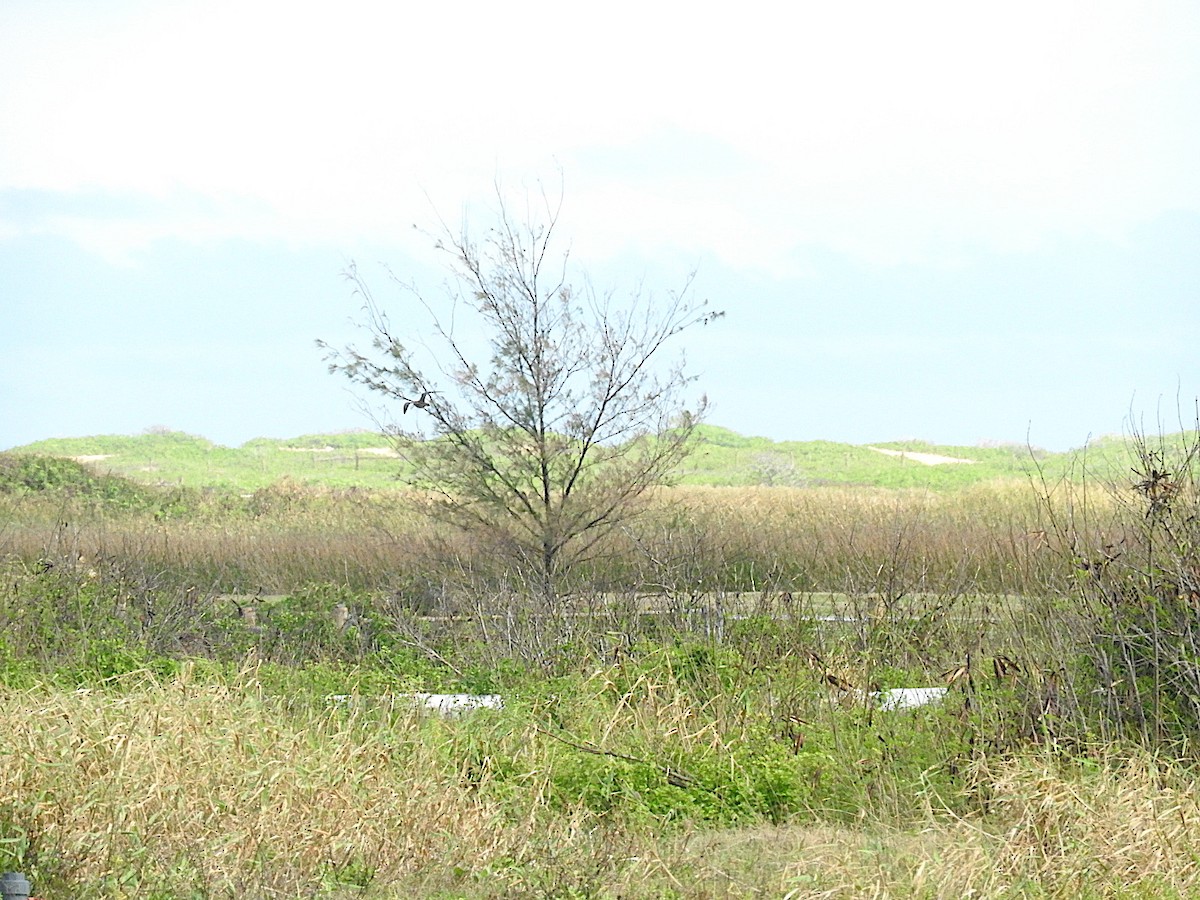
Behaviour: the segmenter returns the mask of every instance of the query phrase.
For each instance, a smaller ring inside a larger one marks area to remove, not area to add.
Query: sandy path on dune
[[[973,464],[978,461],[973,460],[919,452],[903,451],[873,447],[867,448],[882,454],[911,460],[927,465],[954,464]]]

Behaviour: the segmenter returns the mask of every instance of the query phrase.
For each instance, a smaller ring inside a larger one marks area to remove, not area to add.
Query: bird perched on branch
[[[428,406],[431,395],[440,392],[434,391],[424,391],[417,400],[407,399],[403,405],[402,409],[402,413],[407,413],[410,406],[419,409],[424,409]]]

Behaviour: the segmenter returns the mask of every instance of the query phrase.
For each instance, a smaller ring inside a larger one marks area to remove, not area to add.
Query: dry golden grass
[[[260,696],[250,669],[233,685],[203,683],[188,673],[168,684],[145,680],[113,692],[39,689],[6,694],[0,714],[0,810],[9,839],[28,840],[42,897],[468,897],[502,896],[883,898],[920,897],[1188,897],[1200,893],[1200,811],[1195,774],[1148,756],[1072,763],[1038,750],[975,773],[980,789],[990,797],[988,813],[965,819],[931,807],[921,821],[904,824],[866,814],[857,825],[804,824],[660,833],[652,823],[625,823],[548,802],[546,756],[533,728],[518,728],[507,740],[529,749],[516,755],[527,768],[496,792],[488,759],[464,752],[471,740],[460,724],[364,706],[312,708]],[[634,723],[652,732],[682,715],[670,703],[657,710],[658,723]]]
[[[214,894],[244,897],[297,896],[346,872],[371,875],[383,883],[411,877],[427,868],[477,867],[520,848],[528,841],[530,823],[503,819],[496,805],[481,799],[437,741],[420,737],[421,719],[405,712],[382,721],[357,711],[331,710],[287,711],[256,696],[251,684],[234,689],[193,684],[185,677],[174,683],[120,694],[34,690],[5,696],[0,717],[0,797],[7,797],[5,815],[32,840],[43,873],[79,887],[96,886],[95,896],[112,896],[123,885],[130,896],[143,896],[150,890],[203,885]]]
[[[1006,826],[990,855],[999,876],[1039,882],[1056,895],[1069,896],[1081,894],[1195,896],[1200,892],[1200,809],[1196,774],[1143,753],[1124,760],[1110,760],[1099,766],[1064,765],[1048,759],[1023,759],[1004,766],[993,777],[997,818]]]

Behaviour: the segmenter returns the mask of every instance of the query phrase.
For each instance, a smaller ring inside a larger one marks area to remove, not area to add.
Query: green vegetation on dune
[[[286,478],[305,484],[335,486],[396,486],[402,463],[389,456],[386,437],[368,432],[304,436],[287,440],[256,438],[237,448],[224,447],[200,437],[177,432],[167,432],[130,436],[115,435],[43,440],[8,451],[12,454],[34,454],[82,460],[96,471],[114,473],[145,484],[256,490]]]
[[[270,450],[286,449],[291,450],[336,450],[349,451],[388,448],[390,444],[386,436],[374,431],[363,429],[342,432],[309,434],[287,439],[255,438],[242,445],[242,449],[264,448]]]
[[[66,497],[79,497],[123,509],[143,509],[158,506],[168,495],[116,474],[95,472],[76,460],[46,455],[0,453],[0,494],[15,495],[51,494]]]
[[[1005,479],[1027,480],[1037,474],[1053,479],[1081,476],[1085,468],[1092,474],[1106,478],[1129,469],[1129,452],[1121,439],[1102,439],[1082,450],[1053,454],[1023,446],[983,447],[943,446],[918,441],[882,442],[863,446],[824,441],[780,441],[744,435],[716,426],[698,426],[695,450],[676,471],[676,481],[685,485],[798,487],[832,485],[948,490]],[[309,435],[286,439],[256,438],[235,449],[218,445],[202,437],[176,432],[45,439],[8,452],[82,459],[95,471],[115,473],[145,484],[215,487],[252,491],[286,478],[300,483],[333,487],[394,487],[402,483],[406,468],[393,454],[387,437],[371,430]],[[971,461],[928,465],[895,452],[929,454]]]
[[[766,438],[746,438],[724,429],[705,429],[694,453],[679,470],[681,483],[738,486],[762,485],[779,486],[852,485],[898,488],[916,487],[938,489],[960,487],[1003,478],[1025,478],[1031,469],[1031,457],[1004,450],[984,450],[977,448],[950,448],[931,445],[877,444],[862,446],[825,441],[776,442]],[[915,459],[886,454],[872,448],[906,450],[964,459],[971,462],[928,465]]]

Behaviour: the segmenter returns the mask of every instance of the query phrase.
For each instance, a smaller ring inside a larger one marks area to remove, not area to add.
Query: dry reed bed
[[[906,589],[964,592],[1029,593],[1060,573],[1061,558],[1039,535],[1046,527],[1046,514],[1032,488],[1022,483],[1004,482],[947,493],[859,488],[669,488],[656,493],[641,516],[605,542],[581,578],[613,587],[683,589],[701,584],[705,589],[875,591],[903,582]],[[448,566],[485,574],[495,558],[488,547],[428,521],[420,513],[420,496],[403,490],[342,494],[296,487],[258,492],[267,496],[252,511],[220,511],[162,520],[136,513],[100,513],[93,509],[42,508],[28,501],[8,513],[0,549],[33,561],[45,553],[115,558],[143,569],[172,573],[175,580],[218,591],[284,593],[310,582],[330,582],[357,589],[390,589],[399,575],[440,579]],[[1055,502],[1058,515],[1066,516],[1061,498]]]

